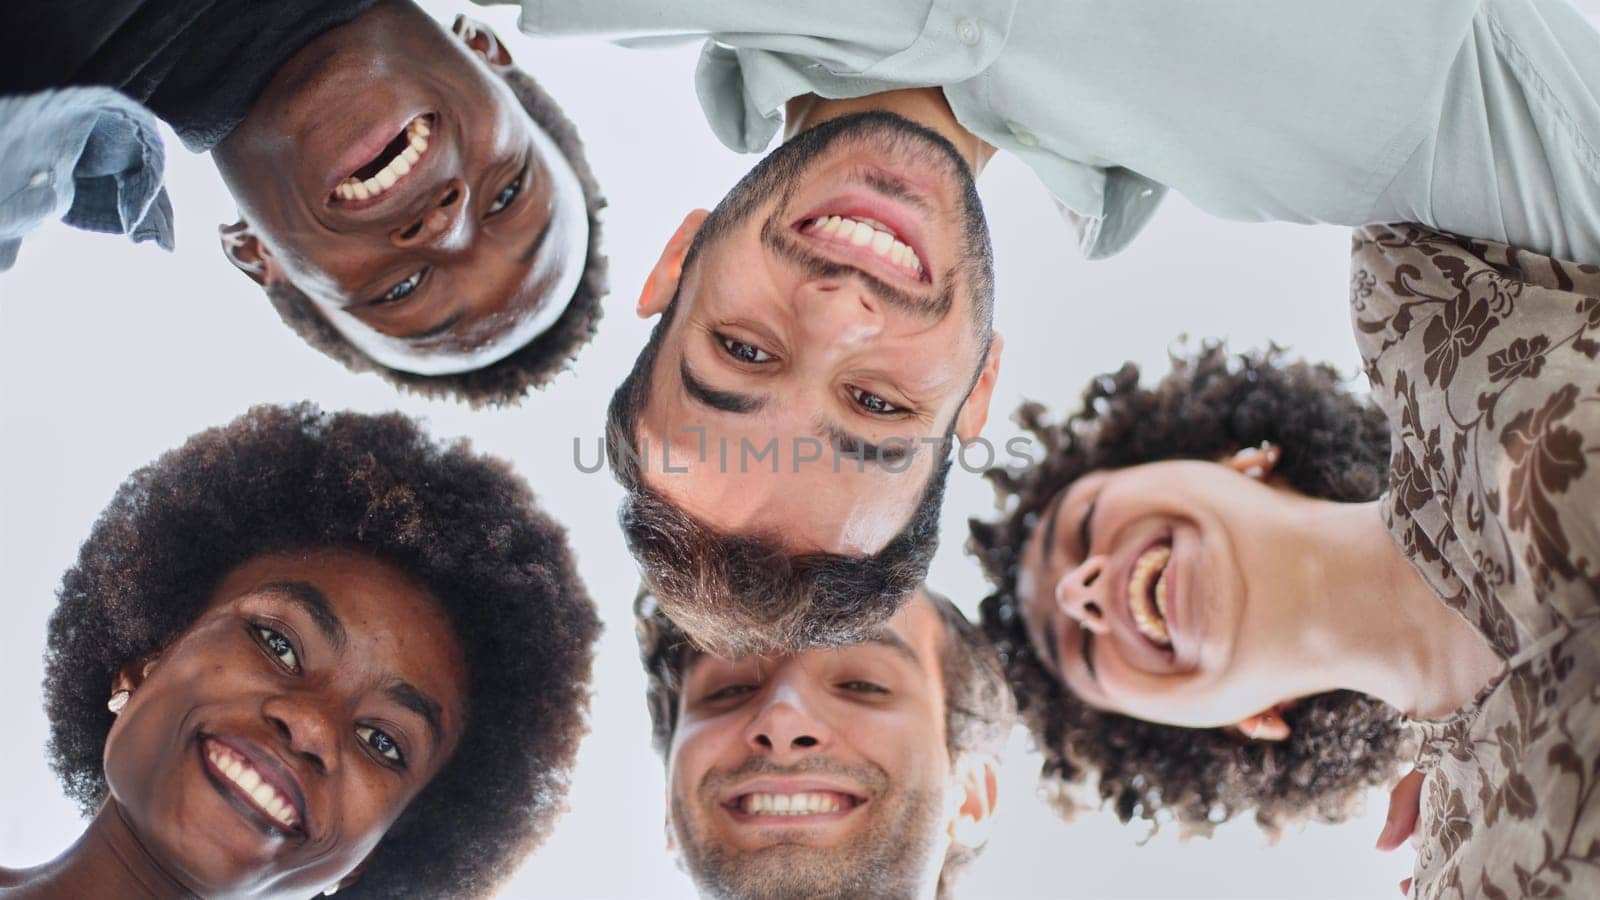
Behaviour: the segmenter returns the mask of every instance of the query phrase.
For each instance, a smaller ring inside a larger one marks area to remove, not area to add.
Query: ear
[[[271,287],[286,281],[282,270],[276,263],[270,251],[253,232],[245,220],[241,219],[237,223],[218,227],[223,253],[237,268],[262,287]]]
[[[1264,441],[1259,446],[1242,448],[1224,463],[1238,472],[1260,481],[1265,481],[1273,474],[1276,464],[1281,456],[1281,450],[1277,445]]]
[[[980,434],[986,422],[993,393],[996,384],[1004,344],[1003,337],[999,332],[993,332],[986,356],[977,380],[957,414],[955,432],[958,439],[964,442],[976,439]]]
[[[991,756],[963,756],[955,767],[952,791],[954,811],[950,826],[950,839],[969,848],[979,848],[988,840],[997,799],[998,760]]]
[[[342,877],[339,881],[322,891],[322,896],[332,896],[356,884],[371,861],[371,855],[360,862],[353,870]]]
[[[513,62],[509,53],[498,37],[487,25],[459,14],[454,21],[451,32],[465,44],[467,48],[480,57],[492,67],[502,68],[511,66]]]
[[[113,694],[121,691],[136,692],[148,675],[155,670],[161,653],[155,652],[138,658],[129,662],[119,669],[113,679],[111,690]]]
[[[649,318],[662,312],[676,293],[681,277],[685,256],[709,213],[706,209],[695,209],[687,214],[669,240],[646,280],[637,303],[636,312],[640,318]]]
[[[1282,715],[1282,710],[1287,707],[1285,703],[1247,717],[1232,726],[1242,736],[1250,740],[1278,742],[1287,739],[1291,733],[1290,727]]]

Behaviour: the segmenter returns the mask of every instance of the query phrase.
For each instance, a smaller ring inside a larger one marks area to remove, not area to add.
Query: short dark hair
[[[576,570],[562,528],[539,510],[534,497],[506,463],[473,453],[465,441],[442,447],[402,414],[323,413],[310,404],[256,407],[227,425],[202,432],[127,478],[99,518],[62,583],[49,625],[45,686],[52,766],[87,815],[106,798],[102,750],[113,720],[105,701],[119,668],[165,647],[203,613],[219,580],[238,565],[265,554],[323,547],[355,547],[385,559],[425,585],[445,610],[468,665],[467,724],[453,756],[386,833],[350,894],[359,897],[487,896],[547,834],[560,814],[580,739],[586,733],[592,653],[600,622]]]
[[[949,599],[924,588],[945,629],[941,660],[946,706],[946,744],[952,764],[964,756],[999,756],[1014,724],[1016,708],[998,658],[983,631],[969,621]],[[675,731],[684,675],[697,650],[687,634],[664,614],[648,588],[642,588],[634,603],[637,636],[641,660],[647,675],[646,702],[651,716],[653,745],[666,763]],[[982,850],[951,841],[940,877],[940,896],[944,897],[960,872]]]
[[[475,407],[516,404],[532,389],[541,388],[570,364],[582,347],[592,340],[603,312],[601,301],[607,290],[607,260],[601,251],[600,211],[606,204],[587,159],[577,130],[556,101],[522,70],[512,68],[501,71],[502,76],[535,123],[548,134],[574,171],[584,193],[589,232],[584,272],[563,314],[547,329],[507,357],[478,369],[452,374],[429,376],[393,369],[376,362],[351,344],[298,288],[285,282],[266,288],[268,297],[282,320],[305,342],[354,373],[374,372],[397,388],[428,398],[452,397]]]
[[[1140,387],[1140,371],[1132,364],[1090,380],[1078,409],[1057,424],[1047,424],[1041,404],[1025,404],[1015,418],[1045,450],[1044,459],[1026,468],[990,470],[1002,516],[995,522],[972,520],[968,549],[978,557],[995,591],[981,603],[982,624],[999,649],[1023,717],[1045,758],[1041,775],[1051,801],[1066,818],[1078,808],[1077,789],[1093,775],[1100,802],[1110,801],[1120,820],[1160,821],[1163,810],[1187,831],[1203,831],[1248,809],[1269,832],[1292,820],[1340,821],[1350,815],[1363,790],[1391,778],[1404,748],[1398,711],[1362,694],[1341,690],[1304,699],[1283,714],[1292,731],[1284,742],[1243,741],[1219,729],[1186,729],[1096,710],[1065,689],[1038,660],[1029,640],[1015,596],[1017,571],[1030,532],[1053,498],[1087,473],[1168,459],[1214,459],[1267,440],[1282,448],[1275,474],[1306,495],[1350,503],[1376,498],[1384,486],[1389,444],[1387,424],[1375,405],[1346,391],[1333,367],[1285,361],[1281,347],[1231,357],[1219,343],[1206,343],[1193,358],[1171,357],[1172,371],[1153,387]]]

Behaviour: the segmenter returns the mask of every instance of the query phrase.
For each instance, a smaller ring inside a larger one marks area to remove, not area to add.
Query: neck
[[[785,140],[829,120],[851,114],[869,111],[891,112],[937,133],[953,144],[972,170],[974,176],[980,173],[997,149],[975,135],[959,123],[940,89],[935,87],[893,90],[849,99],[826,99],[810,94],[790,99],[785,108]]]
[[[1293,594],[1305,601],[1287,605],[1297,621],[1284,623],[1280,634],[1295,634],[1292,660],[1320,660],[1320,665],[1296,667],[1323,683],[1297,696],[1333,689],[1355,690],[1371,695],[1411,716],[1424,719],[1443,717],[1470,701],[1502,669],[1502,662],[1473,627],[1441,601],[1394,543],[1382,521],[1377,502],[1355,504],[1308,500],[1315,508],[1298,518],[1309,526],[1307,550]]]
[[[56,859],[35,868],[8,873],[0,882],[8,886],[0,894],[8,898],[115,897],[131,900],[172,900],[196,896],[160,866],[140,842],[115,803],[107,799],[81,838]]]

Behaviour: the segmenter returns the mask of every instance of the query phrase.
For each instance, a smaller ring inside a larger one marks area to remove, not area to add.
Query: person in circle
[[[91,820],[82,837],[56,859],[31,869],[0,871],[0,897],[308,897],[321,894],[380,897],[487,897],[549,833],[558,815],[587,717],[592,645],[600,627],[560,529],[506,465],[460,444],[440,446],[404,416],[329,413],[306,405],[256,407],[229,424],[203,432],[129,477],[102,514],[63,580],[49,627],[45,685],[52,767]]]

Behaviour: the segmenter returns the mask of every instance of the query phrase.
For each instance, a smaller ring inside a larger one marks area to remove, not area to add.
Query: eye
[[[269,627],[257,625],[253,629],[258,640],[266,651],[292,672],[298,673],[300,669],[300,662],[291,642],[281,633]]]
[[[408,278],[395,284],[381,296],[371,301],[373,305],[395,303],[408,297],[418,286],[423,276],[424,272],[420,270]]]
[[[887,689],[880,685],[864,680],[850,680],[840,684],[840,687],[848,691],[858,693],[886,695],[890,693]]]
[[[859,406],[874,415],[893,415],[904,411],[901,407],[895,406],[878,395],[853,387],[849,390]]]
[[[755,690],[755,685],[743,683],[727,685],[704,696],[704,702],[715,702],[729,700],[744,696]]]
[[[507,208],[521,193],[526,170],[520,173],[495,196],[487,211],[487,215],[495,215]]]
[[[745,342],[730,338],[719,336],[719,340],[727,353],[734,358],[742,362],[756,364],[765,363],[772,359],[771,355],[758,347]]]
[[[405,758],[396,741],[384,731],[369,726],[359,725],[355,730],[358,738],[379,754],[390,761],[403,766],[405,762]]]

